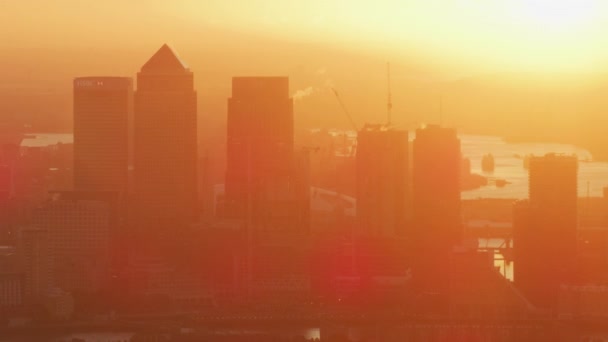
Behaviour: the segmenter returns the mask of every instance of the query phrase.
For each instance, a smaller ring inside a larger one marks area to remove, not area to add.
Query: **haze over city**
[[[309,1],[247,0],[222,1],[0,0],[0,235],[0,342],[31,341],[324,341],[329,342],[400,341],[608,341],[608,134],[608,4],[598,0]]]
[[[443,95],[445,123],[452,124],[467,132],[532,137],[541,129],[548,139],[574,143],[597,149],[597,140],[603,140],[603,135],[595,129],[608,105],[603,94],[607,86],[606,62],[608,53],[605,30],[606,5],[599,1],[442,1],[432,2],[383,0],[375,2],[309,1],[298,4],[277,1],[223,2],[175,1],[170,4],[152,1],[134,3],[114,2],[83,2],[63,0],[59,2],[33,1],[6,1],[1,4],[5,46],[2,50],[2,109],[39,127],[38,131],[68,131],[71,125],[70,77],[76,74],[129,74],[159,43],[169,42],[187,56],[191,67],[200,76],[196,79],[200,100],[199,117],[207,119],[201,129],[215,129],[224,122],[225,98],[229,92],[229,78],[234,74],[246,75],[265,74],[289,75],[293,92],[313,88],[319,90],[296,104],[297,122],[304,127],[335,126],[344,125],[338,106],[325,88],[330,83],[342,92],[358,121],[376,121],[382,117],[386,93],[384,63],[391,60],[396,122],[438,122],[438,98]]]

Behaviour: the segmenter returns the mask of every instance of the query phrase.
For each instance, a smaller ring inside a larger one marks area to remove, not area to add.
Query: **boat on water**
[[[494,158],[492,154],[487,154],[482,157],[482,171],[485,172],[490,173],[494,171],[495,167]]]
[[[470,173],[466,173],[461,175],[461,191],[468,191],[475,190],[488,185],[488,179],[482,175]]]
[[[508,184],[512,184],[510,182],[504,179],[496,179],[495,182],[496,187],[498,188],[502,188]]]

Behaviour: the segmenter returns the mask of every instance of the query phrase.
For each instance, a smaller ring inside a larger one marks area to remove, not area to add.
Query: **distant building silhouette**
[[[311,176],[310,171],[311,157],[311,153],[314,153],[305,148],[299,148],[294,151],[293,170],[291,188],[294,193],[294,218],[301,228],[303,233],[308,233],[310,229],[311,203]]]
[[[52,277],[54,285],[65,291],[76,291],[82,293],[94,293],[104,288],[110,277],[111,256],[110,235],[110,208],[108,204],[102,201],[97,201],[74,198],[63,199],[59,197],[38,208],[33,215],[33,224],[47,233],[50,255],[53,264],[52,271]]]
[[[358,133],[357,152],[357,213],[358,229],[361,234],[382,237],[389,237],[397,235],[404,235],[406,222],[410,215],[408,206],[409,180],[409,170],[408,135],[407,131],[388,129],[380,125],[367,125]]]
[[[126,270],[130,290],[139,295],[150,297],[161,297],[166,299],[172,308],[188,308],[195,307],[200,304],[209,303],[210,294],[208,286],[203,283],[201,278],[198,273],[186,271],[163,258],[158,258],[154,257],[144,258],[137,257],[130,260]]]
[[[70,213],[70,217],[73,221],[66,220],[62,225],[70,224],[75,225],[83,218],[83,213],[90,221],[90,228],[82,232],[72,234],[63,241],[73,241],[77,245],[78,238],[91,239],[91,236],[85,236],[95,227],[97,238],[97,266],[98,270],[96,274],[100,276],[98,285],[105,287],[111,286],[116,287],[121,280],[114,276],[126,266],[129,250],[133,248],[131,240],[131,232],[126,225],[126,199],[116,191],[50,191],[51,200],[38,209],[66,211],[69,207],[65,203],[72,203],[74,208],[81,208]],[[55,238],[54,232],[51,232],[51,239]],[[108,222],[100,226],[101,221]],[[92,220],[94,214],[97,220]],[[112,280],[106,279],[112,275]],[[88,254],[92,253],[91,249]]]
[[[484,252],[457,248],[450,259],[449,300],[449,311],[452,316],[476,320],[485,320],[524,317],[534,309],[527,299],[520,294],[509,280],[504,277],[494,265],[494,251]]]
[[[283,305],[288,304],[294,305],[307,299],[311,293],[310,250],[310,240],[304,239],[297,235],[281,236],[275,240],[272,235],[268,234],[254,246],[253,251],[251,293],[253,299],[270,305],[275,304]]]
[[[13,313],[22,307],[24,303],[24,295],[23,291],[24,287],[24,278],[23,274],[14,272],[8,272],[0,269],[0,314],[7,315],[5,314]]]
[[[294,149],[294,128],[293,101],[289,95],[289,79],[285,77],[235,77],[232,81],[232,96],[228,101],[227,156],[227,165],[225,187],[225,207],[227,216],[246,218],[250,199],[251,221],[257,231],[294,232],[308,232],[309,216],[309,162],[305,152],[297,153]]]
[[[142,67],[137,76],[137,89],[135,93],[134,112],[134,185],[136,208],[136,215],[139,227],[150,236],[155,233],[161,241],[169,235],[175,236],[175,227],[186,225],[196,220],[198,206],[197,181],[197,97],[193,83],[193,74],[183,62],[169,46],[163,45]]]
[[[514,210],[514,251],[515,255],[514,276],[515,284],[534,305],[546,308],[555,306],[560,286],[576,282],[576,268],[578,236],[577,187],[578,162],[575,156],[549,154],[542,157],[531,157],[529,167],[529,201],[516,203]]]
[[[415,281],[422,290],[444,292],[446,288],[449,271],[448,264],[452,248],[461,241],[462,233],[460,187],[461,158],[460,143],[455,130],[434,125],[417,130],[413,146],[413,220],[412,237],[413,241],[412,252],[415,263],[413,276]]]
[[[84,77],[75,79],[73,83],[74,98],[74,188],[78,190],[116,191],[126,195],[127,189],[128,167],[128,122],[132,107],[133,86],[131,78],[121,77]]]
[[[15,185],[14,178],[14,167],[8,163],[2,163],[0,166],[0,243],[8,243],[15,236],[12,236],[12,221],[14,221],[15,214],[14,201],[13,202]]]
[[[14,196],[14,167],[13,167],[7,163],[5,164],[0,164],[0,201],[4,202],[10,198]]]
[[[24,227],[17,233],[19,234],[17,248],[19,259],[19,263],[25,275],[24,297],[28,304],[38,303],[45,297],[52,286],[52,261],[48,231],[32,227]]]
[[[603,220],[604,226],[608,226],[608,187],[604,187],[603,190],[603,205],[604,211],[603,209],[604,215]]]
[[[289,94],[289,79],[285,77],[234,77],[232,81],[232,97],[228,99],[227,143],[227,164],[225,186],[225,197],[220,209],[220,215],[241,220],[245,225],[248,255],[245,259],[246,286],[251,299],[271,301],[279,298],[284,303],[310,294],[310,276],[307,245],[300,236],[309,233],[310,219],[310,162],[308,150],[295,150],[294,145],[294,124],[293,101]]]

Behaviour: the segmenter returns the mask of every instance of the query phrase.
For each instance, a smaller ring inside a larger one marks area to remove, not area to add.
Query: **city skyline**
[[[226,159],[223,192],[218,194],[213,186],[198,187],[198,178],[207,182],[211,159],[202,163],[198,154],[196,100],[192,71],[166,43],[140,68],[134,90],[130,78],[106,77],[74,78],[74,142],[72,166],[63,164],[54,169],[65,172],[57,185],[63,192],[39,190],[40,203],[33,212],[30,225],[16,226],[16,261],[7,256],[3,283],[8,295],[3,299],[6,307],[46,314],[50,321],[66,321],[86,310],[100,310],[98,304],[85,310],[81,301],[103,293],[109,301],[122,300],[122,309],[139,310],[160,295],[175,306],[202,309],[211,298],[218,309],[253,303],[289,308],[312,300],[339,307],[342,301],[364,312],[387,309],[393,304],[410,305],[410,315],[500,319],[567,311],[563,299],[586,291],[576,271],[580,255],[588,252],[580,245],[577,185],[579,161],[577,157],[553,154],[522,156],[522,167],[529,172],[529,201],[514,203],[512,227],[499,233],[504,242],[496,250],[481,247],[482,236],[464,216],[461,194],[468,186],[464,177],[479,177],[485,181],[472,187],[484,187],[491,180],[500,188],[510,182],[491,178],[496,166],[491,153],[482,157],[483,176],[472,173],[471,162],[463,153],[456,129],[430,124],[416,129],[410,142],[408,130],[395,128],[390,124],[364,124],[352,145],[333,139],[323,130],[308,138],[324,143],[318,147],[296,145],[293,98],[290,94],[289,77],[234,77],[227,110]],[[337,178],[356,175],[344,184],[354,196],[355,216],[347,216],[344,204],[334,203],[331,215],[318,228],[319,214],[312,209],[323,175],[335,173],[328,185],[340,199]],[[7,142],[3,157],[10,174],[24,155],[12,153]],[[561,255],[552,262],[538,258],[540,238],[549,241],[545,255]],[[515,268],[514,281],[494,267],[501,260]],[[45,160],[42,150],[33,150],[25,170]],[[604,259],[590,254],[584,267],[601,264]],[[337,90],[333,92],[349,120],[356,126]],[[466,284],[473,278],[478,296],[472,295]],[[603,272],[584,274],[589,279],[601,279]],[[27,188],[8,196],[9,202]],[[36,304],[45,306],[42,311],[33,311]],[[128,167],[131,149],[134,168]],[[550,221],[556,211],[562,216]]]
[[[415,122],[439,123],[439,97],[443,98],[443,123],[469,133],[486,133],[533,142],[542,130],[544,141],[570,143],[585,147],[598,156],[603,153],[604,136],[595,123],[604,121],[608,104],[602,94],[608,80],[602,55],[603,37],[601,23],[607,9],[598,0],[533,0],[510,3],[497,0],[482,5],[466,0],[435,6],[412,1],[403,4],[383,0],[371,11],[366,11],[366,3],[352,2],[353,17],[336,15],[339,19],[328,21],[321,11],[345,12],[337,2],[311,3],[297,13],[288,10],[275,18],[268,15],[287,6],[277,1],[265,0],[266,15],[246,4],[248,15],[227,11],[222,4],[197,4],[184,0],[175,6],[149,3],[137,9],[151,15],[130,20],[128,10],[132,5],[122,5],[123,11],[108,11],[114,2],[94,5],[100,13],[82,16],[72,0],[64,0],[56,6],[41,4],[27,16],[10,27],[12,44],[8,44],[1,60],[4,66],[0,97],[0,109],[20,125],[28,124],[38,131],[70,131],[72,124],[71,79],[76,75],[118,75],[131,76],[150,52],[164,42],[172,43],[189,56],[190,67],[201,76],[195,80],[199,99],[199,115],[207,124],[198,126],[201,141],[212,140],[225,124],[225,98],[230,93],[230,78],[235,75],[286,75],[292,79],[292,95],[301,94],[295,106],[297,127],[346,127],[328,88],[334,87],[341,92],[358,121],[379,122],[385,97],[384,64],[389,60],[393,66],[394,122],[405,126]],[[73,24],[80,23],[78,31],[55,23],[43,31],[38,24],[64,17]],[[2,4],[6,14],[30,10],[31,3]],[[477,46],[503,63],[490,68],[482,67],[487,58],[476,51]],[[505,66],[518,59],[539,59],[527,68]],[[442,51],[441,47],[452,44],[463,47],[461,53]],[[265,20],[275,22],[276,28],[255,32]],[[317,16],[324,17],[325,26],[308,28]],[[337,27],[342,33],[336,36],[326,33],[327,25]],[[354,22],[364,26],[361,35],[352,35]],[[43,8],[56,16],[38,17]],[[168,18],[157,13],[174,13],[175,17]],[[481,119],[491,112],[495,120]],[[457,13],[470,17],[461,25],[462,18]],[[415,20],[401,20],[402,16],[413,16]],[[209,20],[192,20],[198,15]],[[430,43],[442,45],[434,50]],[[238,56],[253,56],[245,61]],[[468,37],[457,45],[456,39]],[[366,20],[366,13],[376,13]],[[586,46],[576,48],[577,41]],[[73,9],[63,12],[64,5]],[[454,61],[464,59],[466,65]],[[409,37],[414,41],[402,42]]]
[[[374,5],[313,0],[304,5],[265,0],[233,7],[217,2],[119,4],[116,0],[93,4],[62,0],[52,6],[33,1],[5,5],[6,13],[30,11],[32,16],[6,20],[17,31],[0,50],[0,72],[8,70],[0,82],[0,340],[97,342],[194,341],[360,342],[387,341],[445,342],[518,341],[608,341],[608,148],[604,68],[593,66],[608,58],[601,22],[608,17],[608,7],[595,0],[439,1],[433,4],[380,0]],[[55,35],[65,38],[51,51]],[[16,64],[16,51],[29,50]],[[69,110],[68,121],[59,112]]]

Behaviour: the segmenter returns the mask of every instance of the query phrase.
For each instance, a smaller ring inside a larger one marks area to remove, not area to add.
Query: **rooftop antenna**
[[[390,62],[387,62],[387,123],[386,127],[391,125],[392,107],[392,96],[391,89],[390,66]]]

